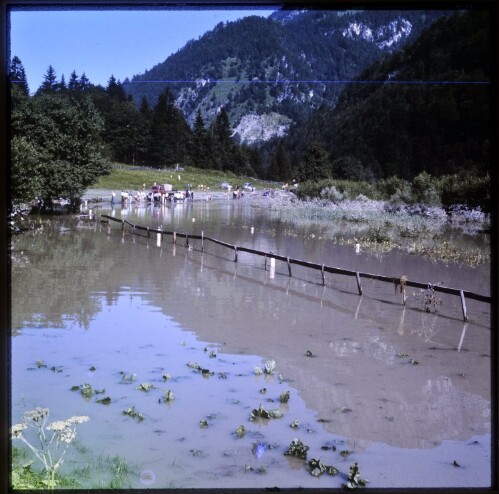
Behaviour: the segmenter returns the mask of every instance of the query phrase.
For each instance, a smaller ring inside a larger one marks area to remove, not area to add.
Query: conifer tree
[[[235,167],[234,159],[233,144],[231,138],[231,129],[227,112],[222,107],[211,127],[211,132],[213,140],[214,152],[214,156],[216,164],[216,168],[230,171],[234,171]]]
[[[9,79],[10,83],[19,89],[25,96],[29,96],[29,89],[26,76],[24,67],[18,56],[14,56],[11,62],[9,72]]]
[[[210,140],[210,136],[205,126],[200,110],[198,110],[194,123],[193,134],[193,142],[191,156],[194,166],[201,168],[210,168],[213,160],[212,153],[212,148]]]
[[[64,91],[66,89],[66,85],[65,78],[64,74],[62,74],[61,79],[58,85],[57,86],[57,90],[60,91]]]
[[[70,79],[67,86],[70,91],[75,91],[79,89],[79,85],[78,76],[75,70],[74,69],[70,76]]]
[[[83,72],[80,78],[78,88],[83,91],[87,90],[90,86],[90,82],[88,78],[86,77],[85,72]]]
[[[56,71],[50,64],[45,75],[44,74],[44,79],[39,89],[39,92],[55,92],[57,88]]]
[[[107,94],[113,99],[120,101],[125,101],[127,100],[125,92],[121,83],[115,79],[114,75],[110,76],[106,89]]]
[[[269,180],[284,181],[288,181],[291,179],[292,171],[291,165],[285,146],[284,141],[280,140],[273,155],[271,160],[271,164],[267,172],[267,177]]]
[[[168,165],[173,165],[184,161],[187,156],[186,149],[191,136],[190,130],[182,113],[175,107],[173,95],[168,87],[159,97],[153,112],[151,134],[151,146],[150,150],[151,158],[155,163],[163,166]]]

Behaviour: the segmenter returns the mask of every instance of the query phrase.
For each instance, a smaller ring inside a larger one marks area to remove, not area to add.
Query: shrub
[[[458,174],[443,176],[440,180],[441,201],[443,206],[448,207],[458,204],[465,204],[471,208],[479,207],[486,212],[490,212],[490,179],[489,175],[483,176],[476,176],[471,169]]]
[[[389,177],[391,178],[381,180],[376,183],[376,189],[379,194],[381,199],[388,200],[397,194],[400,197],[407,195],[408,190],[410,194],[410,183],[405,180],[395,176]]]
[[[426,172],[423,171],[413,179],[412,186],[412,198],[414,202],[430,205],[440,205],[441,201],[440,194],[438,190],[438,180]]]
[[[326,187],[320,191],[320,196],[322,199],[326,199],[335,202],[340,202],[348,198],[348,194],[346,193],[342,193],[333,185],[334,186]]]

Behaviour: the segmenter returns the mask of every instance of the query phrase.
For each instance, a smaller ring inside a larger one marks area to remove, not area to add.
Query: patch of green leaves
[[[290,444],[289,448],[284,454],[284,455],[297,457],[301,459],[307,459],[307,453],[310,448],[306,445],[299,439],[293,439]]]

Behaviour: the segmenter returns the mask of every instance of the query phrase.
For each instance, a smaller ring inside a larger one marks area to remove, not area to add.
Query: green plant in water
[[[136,419],[140,422],[144,420],[144,416],[139,412],[136,411],[135,406],[133,406],[128,409],[123,411],[122,412],[123,415],[127,415],[133,418],[138,418]]]
[[[121,376],[122,374],[121,383],[131,384],[130,383],[134,382],[136,378],[136,374],[132,373],[134,374],[125,375],[127,374],[122,371],[120,372]]]
[[[309,471],[311,475],[318,477],[322,475],[322,474],[326,472],[330,475],[335,476],[339,474],[339,470],[334,467],[335,466],[330,466],[324,465],[320,459],[311,459],[308,463],[309,467]]]
[[[290,397],[290,392],[288,391],[290,390],[286,391],[280,395],[279,399],[281,403],[286,403],[288,402]]]
[[[164,401],[167,402],[173,401],[175,398],[174,394],[172,390],[167,390],[164,395]]]
[[[49,488],[53,488],[57,485],[56,474],[64,462],[64,457],[70,446],[77,434],[76,430],[78,425],[89,420],[89,416],[74,416],[63,421],[55,421],[47,425],[49,413],[49,409],[39,407],[34,410],[26,412],[21,423],[13,425],[10,430],[10,435],[11,439],[18,439],[27,445],[30,450],[43,465],[46,475],[43,484]],[[29,428],[35,429],[40,444],[38,448],[26,438],[25,433]]]
[[[307,453],[310,448],[306,445],[299,439],[293,439],[290,444],[289,449],[283,454],[289,456],[294,456],[303,459],[307,459]]]
[[[264,371],[267,374],[273,374],[275,370],[276,366],[276,364],[275,360],[268,360],[265,362]]]
[[[346,483],[341,485],[349,489],[355,489],[359,487],[365,487],[369,481],[365,479],[361,479],[360,476],[358,465],[359,464],[355,463],[350,467],[348,479]]]
[[[245,429],[244,425],[240,425],[236,430],[235,433],[238,438],[240,438],[244,437],[246,433],[246,429]]]
[[[113,477],[110,482],[110,489],[117,489],[130,488],[131,485],[128,479],[129,470],[126,461],[118,456],[114,456],[112,460],[112,467]]]
[[[251,413],[250,420],[252,421],[256,419],[257,418],[264,418],[268,419],[273,418],[281,418],[283,417],[283,413],[282,411],[278,409],[268,410],[264,409],[260,403],[260,405],[258,409],[253,409]]]
[[[154,387],[152,384],[148,383],[142,383],[135,389],[137,389],[141,391],[147,392]]]

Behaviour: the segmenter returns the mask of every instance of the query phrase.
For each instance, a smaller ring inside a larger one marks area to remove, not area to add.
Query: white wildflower
[[[65,430],[70,425],[65,421],[54,421],[45,428],[48,430],[52,430],[56,432],[59,432]]]
[[[90,417],[86,416],[74,416],[66,420],[69,424],[78,424],[89,421],[90,419]]]
[[[33,427],[38,427],[43,424],[44,424],[49,414],[49,409],[39,407],[34,410],[25,412],[23,420],[24,424],[35,426]]]
[[[59,438],[60,441],[68,444],[71,443],[76,436],[76,429],[71,429],[68,427],[62,431],[58,434]]]
[[[13,438],[18,438],[22,436],[22,431],[26,429],[27,427],[27,425],[23,423],[19,424],[16,424],[11,427],[10,432],[10,436]]]

